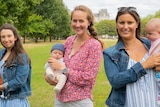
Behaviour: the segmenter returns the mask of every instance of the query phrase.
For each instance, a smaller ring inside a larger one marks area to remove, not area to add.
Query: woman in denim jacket
[[[0,85],[0,107],[30,107],[27,97],[31,95],[31,88],[30,84],[31,80],[31,63],[30,59],[25,51],[23,47],[18,33],[16,28],[13,25],[9,24],[5,24],[0,27],[0,41],[2,45],[4,48],[0,50],[0,78],[2,79],[2,83]]]
[[[149,40],[145,38],[140,36],[140,18],[134,7],[120,7],[122,8],[118,8],[118,11],[116,19],[116,25],[118,36],[118,43],[113,46],[107,49],[105,49],[103,53],[104,57],[104,61],[105,71],[108,79],[112,87],[111,92],[106,101],[106,104],[110,107],[158,107],[155,100],[156,99],[155,78],[155,72],[153,72],[151,68],[156,68],[154,69],[159,70],[155,67],[160,65],[160,55],[157,55],[149,57],[148,53],[148,49],[149,49],[151,44]]]

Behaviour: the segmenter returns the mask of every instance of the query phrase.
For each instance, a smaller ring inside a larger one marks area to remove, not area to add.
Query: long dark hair
[[[8,58],[6,62],[6,66],[9,67],[13,62],[14,64],[15,59],[18,58],[19,63],[22,64],[23,64],[22,58],[21,54],[24,53],[26,54],[29,61],[31,64],[31,61],[29,57],[24,49],[22,44],[21,41],[20,37],[16,28],[17,27],[15,27],[12,25],[8,23],[3,24],[0,28],[0,32],[4,29],[8,29],[12,31],[14,35],[14,36],[16,39],[15,43],[12,49],[11,48],[11,53]],[[0,41],[1,43],[1,39],[0,37]]]

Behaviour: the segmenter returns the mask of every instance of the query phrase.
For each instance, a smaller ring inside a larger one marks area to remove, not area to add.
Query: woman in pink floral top
[[[65,44],[64,43],[65,49],[64,62],[65,62],[67,69],[55,60],[51,58],[48,61],[53,68],[61,70],[67,75],[67,81],[61,92],[56,95],[56,97],[54,107],[93,107],[92,96],[92,92],[95,82],[98,71],[102,57],[102,51],[103,45],[101,41],[97,39],[97,34],[93,26],[94,24],[94,17],[90,9],[84,5],[80,5],[80,6],[75,7],[71,15],[71,25],[75,33],[75,35],[73,35],[67,38]],[[45,77],[45,79],[49,84],[54,85],[56,81],[52,81]]]

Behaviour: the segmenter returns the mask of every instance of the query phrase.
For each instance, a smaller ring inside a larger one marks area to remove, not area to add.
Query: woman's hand
[[[160,54],[156,54],[158,55],[151,55],[147,60],[142,63],[142,66],[145,68],[143,69],[155,68],[155,70],[156,70],[160,69]]]
[[[0,91],[3,91],[5,89],[3,85],[0,85]]]
[[[48,62],[50,65],[52,69],[61,70],[63,70],[65,67],[61,64],[58,62],[59,61],[53,58],[49,58],[48,61]]]
[[[58,82],[58,80],[53,81],[50,79],[45,75],[44,74],[44,78],[48,84],[49,82],[50,85],[54,85],[55,86]]]
[[[157,66],[153,69],[159,72],[160,70],[160,66]]]

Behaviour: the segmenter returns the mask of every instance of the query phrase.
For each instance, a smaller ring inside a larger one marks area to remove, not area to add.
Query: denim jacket
[[[0,95],[0,98],[11,99],[20,98],[24,98],[31,95],[31,83],[30,85],[31,77],[31,66],[27,58],[26,54],[19,54],[22,55],[22,60],[24,64],[25,65],[20,64],[17,60],[17,59],[15,60],[13,64],[12,64],[8,67],[5,66],[5,62],[3,66],[3,68],[4,66],[2,75],[3,81],[3,85],[5,86],[5,90],[2,93],[2,95]],[[0,60],[2,59],[6,51],[6,49],[2,49],[1,51],[0,49]]]
[[[124,45],[122,41],[123,40],[119,40],[116,45],[104,50],[103,52],[104,62],[105,72],[110,83],[112,87],[110,94],[108,97],[107,101],[106,99],[106,104],[110,107],[123,107],[125,103],[126,89],[126,84],[135,82],[141,77],[145,75],[146,73],[145,69],[143,67],[140,62],[138,62],[133,66],[129,69],[127,69],[128,64],[129,60],[129,56],[125,50]],[[145,38],[141,38],[140,41],[143,43],[147,50],[149,49],[151,44],[149,40]]]

